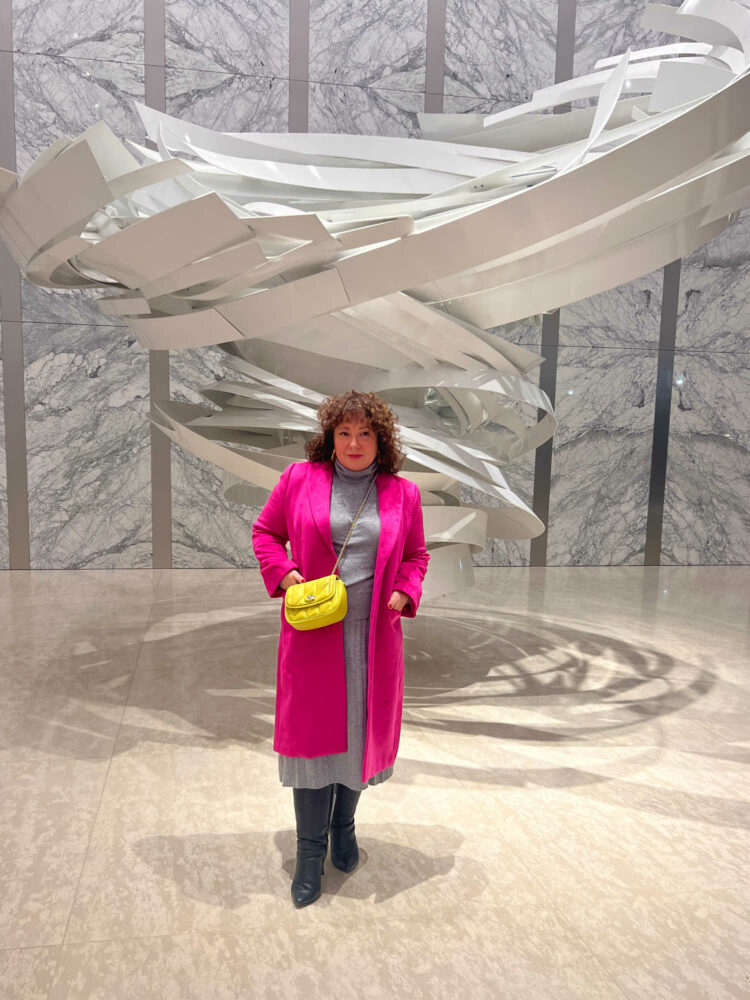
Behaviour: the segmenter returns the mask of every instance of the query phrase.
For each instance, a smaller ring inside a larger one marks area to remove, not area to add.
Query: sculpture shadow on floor
[[[87,759],[109,757],[125,752],[145,753],[174,748],[252,747],[271,757],[279,621],[276,609],[260,603],[222,608],[220,613],[156,616],[135,653],[131,634],[121,643],[103,630],[102,642],[80,642],[76,650],[59,655],[51,643],[43,680],[28,698],[6,701],[2,746],[25,757],[36,752]],[[680,662],[658,645],[628,641],[604,632],[557,623],[542,615],[516,615],[500,611],[424,607],[416,620],[405,622],[405,722],[424,732],[454,732],[516,742],[568,743],[632,727],[690,706],[711,690],[716,678],[709,668]],[[545,724],[511,722],[503,716],[524,706],[546,716]],[[497,710],[497,718],[467,719],[465,707],[480,705]]]
[[[546,616],[444,607],[426,610],[412,624],[405,641],[405,713],[417,729],[478,735],[514,741],[569,743],[629,727],[683,710],[710,692],[716,681],[716,673],[701,663],[686,663],[652,642],[632,642],[608,632],[559,623]],[[503,720],[503,712],[524,710],[547,717],[545,723],[520,724]],[[498,719],[476,721],[462,716],[462,707],[496,706]],[[443,708],[454,709],[454,716],[430,717]]]

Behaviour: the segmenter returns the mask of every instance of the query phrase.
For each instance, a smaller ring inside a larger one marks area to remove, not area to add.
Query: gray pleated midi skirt
[[[282,785],[289,787],[320,788],[333,783],[343,784],[354,790],[362,790],[371,785],[382,783],[393,774],[393,766],[389,767],[370,778],[366,784],[362,783],[361,777],[367,717],[368,674],[367,667],[369,630],[370,626],[369,617],[350,617],[348,613],[343,620],[343,630],[346,676],[347,702],[347,752],[308,758],[278,755],[279,775]]]

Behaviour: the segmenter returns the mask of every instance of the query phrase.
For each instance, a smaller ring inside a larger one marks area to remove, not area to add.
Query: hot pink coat
[[[420,601],[423,581],[430,557],[425,548],[423,520],[418,486],[395,474],[380,472],[376,482],[380,520],[380,531],[375,568],[368,651],[368,710],[362,774],[363,782],[394,763],[399,743],[403,702],[404,667],[401,616],[415,617]],[[274,750],[287,756],[312,757],[347,751],[347,705],[342,622],[307,631],[294,630],[286,621],[282,602],[278,654]],[[284,597],[279,581],[292,569],[297,569],[307,581],[331,574],[336,560],[330,529],[330,503],[333,473],[332,463],[300,461],[286,468],[252,528],[252,543],[266,589],[271,597]],[[394,589],[409,595],[410,601],[401,612],[388,609],[387,603]],[[291,559],[286,552],[287,540],[291,546]]]

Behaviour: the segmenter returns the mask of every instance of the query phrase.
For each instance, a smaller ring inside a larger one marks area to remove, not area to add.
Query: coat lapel
[[[312,518],[320,534],[324,544],[332,555],[331,572],[336,558],[335,551],[333,547],[330,522],[330,508],[333,468],[330,463],[312,462],[310,466],[310,473],[308,477],[308,496]]]

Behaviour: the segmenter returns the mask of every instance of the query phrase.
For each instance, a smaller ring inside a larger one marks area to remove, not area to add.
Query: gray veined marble
[[[750,327],[750,213],[744,212],[734,225],[683,261],[680,279],[680,292],[676,340],[676,348],[750,353],[748,334]]]
[[[182,68],[166,67],[166,112],[208,128],[236,132],[283,132],[287,130],[288,118],[288,81],[276,78],[191,70]]]
[[[102,313],[98,305],[101,295],[101,289],[78,289],[70,291],[61,289],[49,289],[32,283],[22,276],[21,287],[22,315],[27,322],[60,324],[119,326],[126,328],[126,323],[118,317],[111,317]]]
[[[88,0],[13,0],[13,46],[16,51],[74,58],[126,62],[143,62],[144,12],[144,0],[97,0],[96,4]]]
[[[425,85],[427,0],[310,0],[309,63],[309,77],[311,81],[423,92]]]
[[[663,271],[661,269],[633,281],[561,308],[559,340],[560,345],[572,347],[632,347],[638,349],[645,347],[659,348]]]
[[[504,100],[479,96],[469,97],[445,94],[443,98],[443,112],[452,114],[461,113],[473,113],[488,115],[507,110],[516,106],[518,102],[511,100]]]
[[[643,0],[578,0],[576,7],[576,35],[574,65],[574,75],[593,72],[595,62],[602,58],[623,53],[629,47],[635,50],[678,41],[673,35],[644,30],[641,21],[644,5]]]
[[[149,395],[147,353],[136,344],[134,336],[118,327],[93,327],[24,323],[25,377],[31,568],[130,568],[151,566],[151,471],[147,415]]]
[[[62,135],[76,136],[100,120],[104,120],[118,137],[145,140],[142,125],[131,103],[131,99],[144,100],[144,69],[142,64],[14,53],[17,156],[18,171],[21,175],[42,151]]]
[[[171,451],[172,498],[172,563],[174,567],[194,567],[209,568],[258,566],[251,545],[251,526],[261,508],[248,507],[223,499],[221,470],[211,463],[203,461],[182,448],[172,446]],[[170,394],[172,399],[210,406],[199,390],[226,376],[227,372],[222,362],[223,352],[217,348],[170,352]]]
[[[675,358],[662,547],[662,564],[750,564],[750,354],[718,352],[676,352]]]
[[[445,72],[444,89],[446,95],[499,98],[514,105],[530,99],[534,91],[554,83],[558,3],[554,0],[509,0],[502,3],[484,3],[479,0],[447,0],[446,16]]]
[[[289,5],[287,0],[233,0],[227,3],[220,0],[165,0],[165,42],[166,62],[169,66],[234,74],[238,73],[260,76],[285,78],[289,77]]]
[[[488,328],[487,332],[519,346],[523,346],[533,349],[538,353],[542,343],[542,321],[534,316],[516,323]],[[529,377],[537,381],[533,373]]]
[[[561,347],[558,356],[556,407],[559,423],[554,437],[547,556],[547,565],[634,565],[643,564],[650,473],[657,360],[657,350],[634,351],[611,348]]]
[[[396,136],[419,136],[417,113],[424,108],[424,95],[414,92],[310,83],[309,88],[309,131],[316,132]]]

